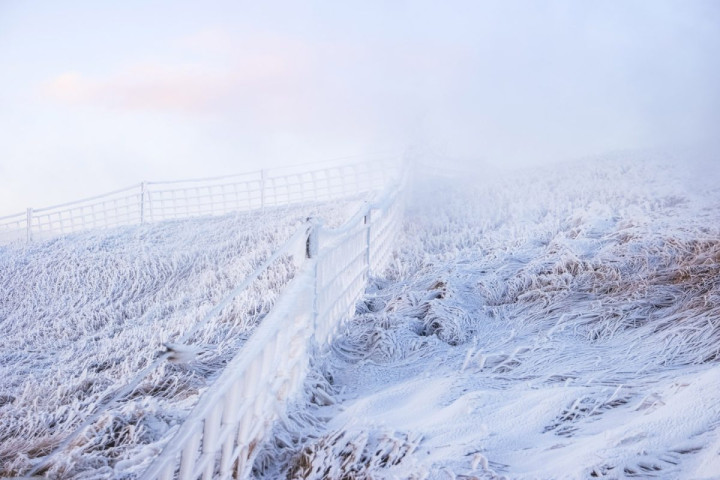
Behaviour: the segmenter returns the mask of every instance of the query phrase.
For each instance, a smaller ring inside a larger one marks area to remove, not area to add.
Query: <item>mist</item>
[[[45,3],[43,8],[12,1],[0,5],[0,60],[8,73],[0,78],[0,129],[0,214],[71,200],[140,181],[218,175],[288,164],[370,154],[430,150],[439,158],[452,157],[480,167],[536,165],[619,150],[687,146],[715,152],[720,99],[720,5],[713,1],[535,2],[307,2],[247,2],[132,2],[100,7],[94,2]]]

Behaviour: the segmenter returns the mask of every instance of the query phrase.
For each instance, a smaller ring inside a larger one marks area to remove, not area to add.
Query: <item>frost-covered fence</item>
[[[338,327],[354,313],[355,304],[362,294],[369,273],[381,271],[389,261],[393,240],[399,231],[403,208],[403,186],[396,184],[378,201],[366,205],[343,226],[337,229],[327,229],[318,224],[310,228],[304,241],[306,256],[300,272],[286,289],[272,310],[218,379],[208,390],[161,454],[142,476],[146,479],[246,478],[250,473],[255,456],[275,420],[282,414],[287,400],[297,392],[305,377],[312,350],[323,347]]]
[[[399,232],[401,221],[403,202],[395,195],[388,195],[381,201],[362,211],[342,228],[336,229],[326,229],[321,227],[317,228],[317,241],[320,247],[317,257],[315,288],[315,307],[316,317],[315,338],[320,345],[327,342],[341,323],[337,320],[348,318],[354,314],[355,304],[360,297],[365,286],[368,274],[382,271],[389,260],[394,240]]]
[[[304,165],[305,171],[297,171],[298,167],[257,171],[245,174],[170,182],[143,182],[134,186],[78,201],[37,209],[30,208],[24,212],[0,218],[0,244],[43,238],[85,230],[138,224],[165,220],[252,210],[296,204],[305,202],[329,200],[371,191],[380,188],[395,171],[395,167],[382,160],[373,160],[353,164],[328,166]]]

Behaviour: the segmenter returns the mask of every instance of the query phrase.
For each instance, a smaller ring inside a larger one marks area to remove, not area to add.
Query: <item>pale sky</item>
[[[559,160],[619,149],[716,142],[720,113],[720,0],[432,1],[179,1],[125,0],[121,2],[0,0],[0,216],[64,202],[148,180],[167,180],[243,172],[269,166],[431,146],[452,156],[501,165]]]

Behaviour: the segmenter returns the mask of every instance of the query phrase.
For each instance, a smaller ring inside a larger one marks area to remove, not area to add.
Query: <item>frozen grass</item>
[[[405,239],[385,277],[371,285],[353,320],[326,357],[317,359],[303,398],[293,407],[257,460],[255,474],[261,478],[323,478],[324,472],[344,472],[334,478],[715,478],[720,469],[720,193],[717,171],[688,157],[652,154],[597,159],[520,172],[492,172],[462,179],[422,176],[405,222]],[[396,452],[385,460],[374,452]]]
[[[26,474],[92,415],[99,415],[40,473],[53,478],[116,478],[137,475],[160,450],[195,403],[200,393],[210,384],[272,306],[279,291],[293,275],[295,267],[290,256],[282,256],[241,295],[207,323],[196,329],[208,312],[284,243],[309,216],[319,216],[337,226],[358,207],[357,199],[324,204],[163,223],[78,234],[21,247],[0,247],[0,329],[0,448],[0,477]],[[110,402],[140,371],[166,356],[147,376],[115,402]]]

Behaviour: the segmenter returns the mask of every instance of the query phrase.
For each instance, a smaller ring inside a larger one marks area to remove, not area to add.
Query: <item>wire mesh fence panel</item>
[[[326,241],[335,242],[327,247],[323,247],[317,261],[316,292],[316,307],[317,323],[315,335],[316,340],[319,344],[323,344],[332,336],[334,327],[354,314],[356,302],[362,293],[366,281],[368,268],[367,260],[368,234],[368,225],[362,224],[352,231],[344,233],[341,238],[325,238],[321,237],[320,242]]]
[[[399,170],[399,162],[383,159],[344,165],[334,165],[321,168],[306,165],[304,171],[295,166],[220,177],[169,182],[146,182],[129,188],[74,202],[25,212],[0,218],[0,243],[10,243],[24,240],[39,239],[91,229],[107,228],[167,220],[253,210],[319,201],[328,201],[381,189]]]
[[[401,192],[395,201],[388,205],[388,208],[384,210],[378,210],[374,217],[371,218],[371,222],[369,248],[369,263],[370,273],[379,274],[387,265],[391,255],[394,244],[393,240],[399,235],[404,207],[404,198]]]
[[[8,216],[0,217],[0,244],[8,244],[21,241],[27,241],[27,230],[29,212],[20,213]]]
[[[104,195],[66,204],[31,211],[28,226],[30,238],[42,238],[56,234],[65,234],[95,228],[109,228],[119,226],[138,224],[141,218],[141,192],[139,187],[132,187]]]
[[[156,221],[210,215],[220,215],[237,211],[250,211],[262,208],[262,183],[258,178],[257,180],[228,183],[222,183],[174,187],[162,189],[156,184],[150,184],[145,196],[145,216],[148,221]]]

